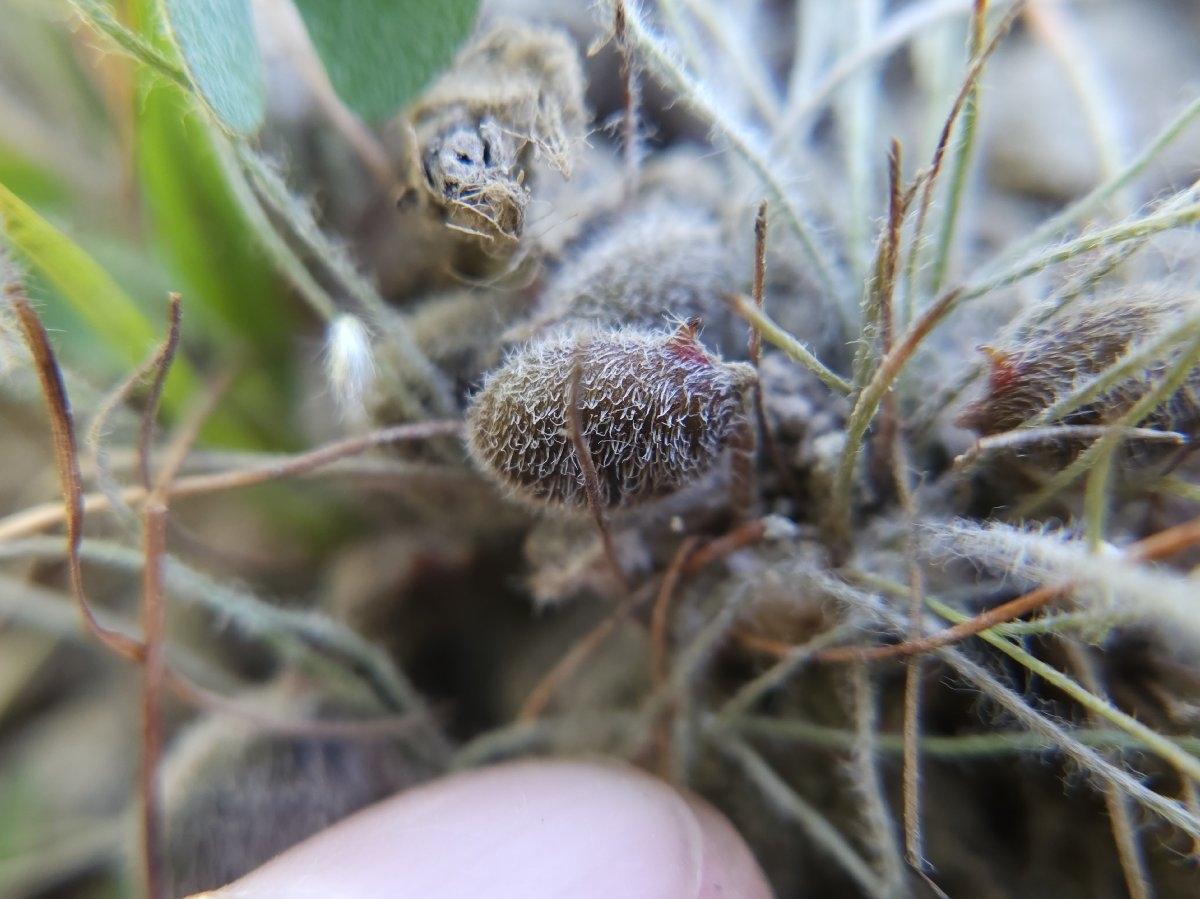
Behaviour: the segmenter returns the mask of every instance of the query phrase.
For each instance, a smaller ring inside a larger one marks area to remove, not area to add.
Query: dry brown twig
[[[1043,608],[1055,599],[1071,591],[1075,584],[1067,582],[1040,586],[1012,600],[980,613],[966,621],[916,640],[909,640],[896,644],[875,647],[843,646],[827,648],[814,654],[815,661],[826,663],[842,663],[900,658],[926,653],[955,644],[990,628],[1009,622]],[[1200,516],[1149,536],[1123,549],[1126,559],[1132,563],[1156,561],[1200,543]],[[739,632],[739,641],[749,648],[769,654],[782,657],[795,648],[786,642]]]
[[[697,540],[686,552],[678,551],[671,567],[678,565],[678,572],[665,595],[666,577],[648,582],[622,599],[617,609],[571,646],[555,665],[545,673],[528,695],[517,715],[517,721],[532,721],[541,716],[558,690],[604,643],[630,614],[653,597],[666,596],[666,603],[682,578],[696,574],[712,563],[764,538],[767,532],[766,524],[759,519],[741,525],[702,546]],[[662,626],[665,634],[665,619]],[[665,659],[665,647],[662,652]]]

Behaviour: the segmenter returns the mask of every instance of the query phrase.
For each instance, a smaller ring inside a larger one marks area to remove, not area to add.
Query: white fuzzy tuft
[[[347,416],[365,416],[364,397],[373,384],[376,376],[376,367],[369,332],[362,320],[350,314],[342,314],[335,319],[328,331],[325,358],[325,374],[339,408]]]

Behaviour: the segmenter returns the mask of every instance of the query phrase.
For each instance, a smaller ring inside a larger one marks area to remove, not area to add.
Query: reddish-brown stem
[[[142,647],[140,643],[119,632],[108,629],[99,623],[87,600],[83,582],[80,554],[84,513],[82,482],[73,419],[60,369],[43,325],[25,297],[23,289],[14,281],[5,286],[5,293],[14,311],[25,341],[34,360],[50,420],[54,458],[64,498],[64,514],[67,530],[67,557],[73,595],[88,631],[104,645],[121,656],[136,661],[141,661]]]
[[[167,376],[179,345],[182,305],[180,295],[172,292],[169,296],[168,336],[154,356],[151,370],[153,374],[149,396],[146,403],[146,413],[142,416],[139,430],[138,447],[139,472],[141,485],[149,491],[153,482],[151,470],[151,447],[156,421],[156,412],[159,407]]]
[[[538,682],[528,695],[517,714],[517,721],[529,721],[537,719],[545,710],[558,690],[607,639],[628,615],[632,605],[631,597],[626,597],[616,611],[602,620],[576,643],[560,659]]]
[[[622,149],[625,168],[624,198],[626,203],[631,202],[637,191],[639,176],[639,145],[637,116],[640,99],[640,92],[632,54],[629,46],[627,34],[627,15],[624,0],[616,0],[614,15],[614,33],[616,49],[619,59],[623,93],[622,130]]]
[[[966,72],[963,82],[944,123],[928,171],[922,176],[924,182],[914,232],[915,240],[920,240],[931,204],[933,190],[939,177],[954,126],[973,93],[985,65],[1012,27],[1025,5],[1024,0],[1018,0],[1000,22],[991,40],[972,60]]]
[[[888,646],[868,647],[846,646],[829,648],[815,653],[814,659],[821,662],[836,663],[904,657],[927,652],[953,644],[991,628],[1036,611],[1074,588],[1074,582],[1067,582],[1041,586],[1013,600],[985,611],[970,619],[926,637]],[[1200,543],[1200,516],[1152,535],[1127,547],[1124,554],[1132,562],[1154,561]],[[784,655],[793,647],[783,642],[740,633],[737,638],[747,647],[773,655]]]
[[[430,421],[398,425],[339,441],[283,459],[269,466],[198,475],[178,479],[165,492],[172,498],[201,495],[245,487],[278,479],[303,475],[344,458],[360,454],[374,448],[401,442],[417,441],[461,434],[462,424],[456,421]],[[0,521],[0,543],[36,532],[66,519],[62,504],[34,507]],[[108,507],[109,501],[104,495],[92,494],[84,498],[86,511],[98,511]],[[147,490],[135,486],[123,490],[120,497],[129,503],[136,503],[145,499]]]
[[[799,500],[799,489],[770,427],[766,412],[764,391],[760,380],[753,388],[753,403],[758,432],[761,436],[762,446],[775,469],[786,492]],[[752,287],[752,299],[759,312],[765,311],[766,244],[768,231],[768,203],[764,199],[760,204],[755,221],[755,258]],[[758,327],[751,323],[748,345],[749,361],[757,371],[760,367],[762,348],[762,336]]]
[[[165,657],[165,588],[163,570],[166,548],[167,507],[153,495],[144,508],[145,556],[142,613],[144,652],[142,667],[142,759],[140,771],[142,802],[142,827],[147,896],[151,899],[165,899],[165,863],[161,809],[157,777],[163,742],[160,715],[161,699],[166,672]]]
[[[630,614],[653,596],[661,596],[666,576],[656,587],[652,581],[627,596],[613,613],[598,624],[575,644],[538,682],[530,692],[518,713],[518,720],[534,720],[542,714],[559,688],[604,642]],[[739,549],[762,539],[766,527],[759,520],[744,524],[723,536],[690,553],[677,553],[675,561],[680,565],[680,577],[687,577],[697,573],[705,567]]]
[[[619,559],[605,512],[598,474],[591,456],[583,422],[581,402],[582,360],[583,349],[581,347],[573,365],[570,379],[568,402],[570,436],[575,454],[583,479],[589,507],[598,528],[606,556],[623,591],[628,594],[630,587]]]
[[[658,590],[650,621],[651,669],[655,684],[661,686],[667,679],[669,655],[667,644],[667,628],[672,597],[684,572],[686,564],[693,551],[700,542],[699,538],[691,535],[681,543],[663,577]]]

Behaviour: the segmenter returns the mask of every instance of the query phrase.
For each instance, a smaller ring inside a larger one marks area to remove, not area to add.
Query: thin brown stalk
[[[760,380],[753,388],[753,404],[762,446],[775,469],[786,492],[799,500],[799,487],[787,463],[767,417],[764,391]],[[764,200],[760,203],[755,222],[755,259],[752,289],[752,299],[757,311],[764,314],[765,302],[766,247],[768,228],[768,201]],[[750,330],[748,346],[749,361],[756,371],[760,369],[762,346],[762,332],[754,322],[749,321]]]
[[[756,307],[762,312],[764,306],[766,260],[766,244],[768,225],[767,213],[768,209],[768,201],[764,200],[759,205],[755,221],[755,258],[752,289],[752,298]],[[760,362],[762,341],[761,334],[757,328],[751,325],[749,343],[749,362],[757,368]]]
[[[570,380],[568,405],[570,435],[577,462],[583,477],[589,507],[599,531],[606,556],[624,593],[629,593],[629,584],[619,559],[603,504],[599,481],[584,429],[580,394],[582,377],[581,350],[574,362]]]
[[[932,204],[932,195],[942,169],[952,132],[961,114],[977,90],[977,83],[986,64],[1012,27],[1026,4],[1022,0],[1017,0],[1004,16],[990,40],[972,59],[941,131],[929,166],[923,177],[923,185],[907,265],[909,289],[914,291],[911,275],[915,269],[915,256],[920,246],[928,213]]]
[[[61,372],[43,325],[25,297],[23,289],[15,281],[5,285],[5,294],[13,309],[23,336],[34,361],[50,420],[54,458],[63,494],[63,514],[67,528],[67,557],[73,594],[87,628],[101,643],[125,658],[140,660],[143,648],[138,642],[121,633],[107,629],[98,621],[86,598],[79,550],[82,539],[84,514],[82,482],[73,419]]]
[[[884,356],[890,351],[894,333],[894,297],[902,229],[911,193],[905,190],[902,181],[902,149],[898,140],[893,139],[889,148],[888,159],[889,206],[887,226],[881,246],[880,259],[875,287],[879,294],[881,351]]]
[[[559,660],[537,683],[527,696],[517,715],[517,721],[533,721],[541,716],[561,686],[591,657],[628,617],[635,600],[627,595],[614,612],[603,619],[569,649]]]
[[[767,526],[765,520],[757,519],[743,524],[697,549],[687,560],[684,566],[684,575],[691,575],[696,573],[716,561],[727,556],[740,549],[758,542],[766,536]]]
[[[152,373],[160,370],[166,357],[173,355],[178,339],[178,312],[176,308],[177,295],[171,294],[170,329],[167,339],[128,377],[102,400],[93,416],[85,438],[85,443],[91,450],[96,472],[96,482],[108,500],[108,507],[121,515],[132,528],[137,527],[137,518],[124,499],[124,495],[111,472],[105,438],[108,422],[114,412],[126,402],[136,387]],[[151,405],[157,405],[158,399],[151,399]],[[148,488],[148,483],[143,476],[143,482]]]
[[[625,202],[629,204],[636,195],[639,181],[640,151],[637,116],[640,103],[640,87],[627,32],[627,14],[624,0],[616,0],[614,7],[614,30],[616,51],[618,55],[623,94],[622,125],[622,154],[625,168],[623,189]]]
[[[891,658],[900,658],[924,653],[959,642],[982,631],[1042,608],[1054,599],[1069,591],[1071,587],[1070,583],[1042,586],[1013,600],[988,610],[962,623],[922,638],[894,645],[864,648],[854,646],[836,647],[823,651],[817,655],[817,660],[826,663],[843,663],[867,659],[876,661]]]
[[[661,581],[651,615],[650,624],[651,669],[656,687],[665,683],[669,674],[669,654],[667,644],[667,628],[672,598],[680,580],[684,573],[687,562],[701,540],[695,536],[690,536],[684,540],[678,548]]]
[[[279,458],[263,466],[179,478],[167,489],[167,496],[172,498],[202,495],[246,487],[282,478],[301,476],[346,457],[357,455],[374,448],[404,442],[420,441],[459,435],[462,429],[461,422],[441,420],[397,425],[362,435],[333,442],[309,451]],[[0,520],[0,544],[38,532],[63,521],[68,517],[61,504],[49,503],[29,508]],[[109,506],[109,498],[101,494],[90,494],[84,497],[84,510],[88,512],[101,510]],[[136,503],[145,499],[147,492],[143,487],[129,487],[120,493],[126,503]]]
[[[143,852],[146,892],[149,899],[162,899],[166,896],[165,877],[165,861],[161,807],[158,785],[158,773],[163,744],[162,724],[160,718],[161,700],[166,673],[165,652],[165,591],[163,569],[166,551],[167,507],[153,495],[143,511],[145,557],[142,603],[143,647],[141,688],[142,696],[142,758],[139,770],[141,795]]]
[[[138,441],[139,477],[143,487],[148,490],[152,487],[151,449],[159,406],[167,377],[179,345],[182,305],[179,293],[170,293],[169,298],[168,335],[154,358],[151,370],[153,377],[146,405],[146,414],[142,415]]]
[[[670,674],[667,628],[670,616],[671,601],[689,556],[700,540],[693,536],[684,540],[677,550],[660,584],[652,611],[650,621],[651,673],[656,692],[664,693]],[[673,722],[677,704],[668,699],[660,709],[654,720],[652,742],[657,772],[665,779],[671,779],[673,772],[672,760],[674,755],[672,746]]]
[[[898,141],[892,140],[888,156],[889,207],[887,225],[881,238],[870,291],[874,298],[871,307],[876,309],[880,357],[886,356],[891,350],[895,333],[894,296],[901,234],[909,196],[903,187],[901,169],[901,148]],[[890,391],[884,398],[881,418],[873,444],[872,461],[875,483],[884,483],[895,474],[896,443],[900,440],[900,422],[895,393]],[[869,354],[869,341],[863,341],[863,354]],[[866,366],[867,360],[865,355],[861,363]],[[897,491],[903,489],[897,484]]]
[[[146,892],[149,899],[166,899],[165,850],[161,803],[158,786],[158,774],[163,745],[161,701],[166,675],[166,603],[164,565],[166,560],[168,515],[167,500],[160,487],[152,488],[152,441],[164,387],[179,345],[182,307],[180,295],[172,293],[170,297],[168,334],[156,358],[149,396],[140,421],[137,460],[142,487],[150,491],[143,509],[144,554],[142,604],[142,756],[140,770],[143,852]],[[169,483],[172,473],[168,471],[163,482]]]
[[[942,893],[929,877],[929,866],[925,857],[921,815],[920,722],[923,657],[916,654],[908,660],[905,675],[903,729],[903,766],[902,771],[905,853],[908,864],[922,875],[937,892]],[[925,589],[924,577],[916,550],[917,507],[910,481],[911,463],[903,435],[898,431],[893,455],[895,483],[905,515],[908,532],[908,543],[906,550],[909,581],[908,631],[907,638],[910,642],[920,637],[920,625]]]
[[[993,627],[1040,609],[1056,598],[1073,589],[1073,582],[1041,586],[1013,600],[985,611],[966,621],[923,638],[889,646],[869,647],[834,647],[817,653],[817,660],[826,663],[897,658],[926,652],[953,644]],[[1154,561],[1200,543],[1200,517],[1139,540],[1125,549],[1126,558],[1131,562]],[[763,645],[764,651],[773,651],[772,647]]]

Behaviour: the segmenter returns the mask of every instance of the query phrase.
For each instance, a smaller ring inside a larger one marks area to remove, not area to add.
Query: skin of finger
[[[749,851],[729,823],[701,799],[685,796],[641,771],[614,764],[573,761],[538,761],[506,764],[453,775],[367,808],[291,849],[235,883],[203,896],[209,899],[376,899],[490,899],[551,897],[649,899],[771,898],[771,890]]]

